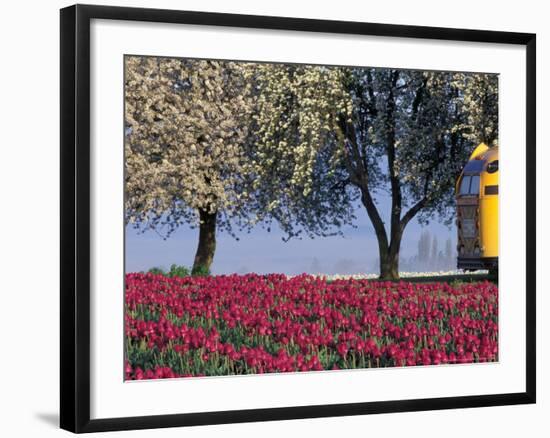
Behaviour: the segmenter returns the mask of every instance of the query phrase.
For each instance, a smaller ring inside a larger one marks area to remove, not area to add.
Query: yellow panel
[[[480,230],[482,257],[498,257],[498,195],[483,197],[480,201]]]
[[[499,172],[489,173],[484,170],[481,174],[480,201],[480,224],[482,257],[498,257],[498,234],[499,220],[498,215],[499,211],[498,204],[498,194],[489,195],[485,194],[485,186],[499,186]],[[498,148],[493,148],[485,154],[485,158],[488,163],[498,159]]]
[[[482,143],[480,143],[472,153],[469,159],[471,160],[477,157],[486,152],[489,148],[486,144]]]

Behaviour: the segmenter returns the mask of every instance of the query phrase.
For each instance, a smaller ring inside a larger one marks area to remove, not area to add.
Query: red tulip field
[[[125,347],[126,351],[125,374],[127,380],[288,372],[485,362],[498,361],[498,286],[490,282],[457,283],[431,282],[427,283],[395,282],[355,279],[329,279],[308,275],[289,277],[279,274],[261,275],[257,274],[237,275],[170,277],[152,274],[132,273],[126,275]]]

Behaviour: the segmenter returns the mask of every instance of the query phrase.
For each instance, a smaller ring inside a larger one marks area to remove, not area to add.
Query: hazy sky
[[[356,213],[356,228],[344,228],[344,237],[339,236],[310,239],[306,237],[285,242],[280,238],[284,235],[274,226],[270,233],[258,226],[249,233],[239,233],[239,241],[224,233],[217,233],[217,248],[212,269],[213,274],[254,272],[261,273],[278,272],[287,274],[310,273],[342,274],[378,272],[376,264],[378,249],[374,231],[364,207],[358,206]],[[198,230],[182,226],[165,241],[155,232],[138,233],[131,227],[126,228],[126,272],[146,270],[152,267],[168,268],[172,264],[192,266],[198,240]],[[422,228],[414,218],[405,229],[401,249],[401,256],[407,258],[417,254],[417,244]],[[454,247],[456,240],[456,227],[448,227],[437,221],[432,221],[428,226],[429,232],[437,237],[440,251],[444,249],[446,240],[451,237]],[[385,218],[389,217],[389,198],[380,198],[380,207]]]

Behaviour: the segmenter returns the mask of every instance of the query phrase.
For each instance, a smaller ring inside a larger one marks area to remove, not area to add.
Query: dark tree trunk
[[[399,254],[392,254],[389,252],[387,252],[384,257],[380,254],[380,280],[395,280],[399,279]]]
[[[390,179],[392,203],[391,207],[390,234],[389,244],[386,250],[380,253],[380,279],[389,280],[399,279],[399,255],[402,232],[401,216],[402,208],[402,200],[401,185],[398,172],[396,168],[396,132],[395,121],[396,99],[394,94],[394,90],[397,84],[399,73],[398,71],[392,71],[391,76],[391,86],[387,100],[386,105],[385,132],[386,130],[386,149],[388,160],[388,170]]]
[[[211,213],[201,209],[199,212],[200,219],[199,236],[199,241],[193,265],[192,272],[194,274],[209,272],[214,257],[216,246],[216,226],[217,212]]]
[[[380,279],[387,280],[395,280],[399,279],[399,257],[402,234],[403,234],[403,228],[400,222],[396,227],[391,230],[391,243],[384,254],[380,254]]]
[[[380,272],[380,279],[387,280],[394,280],[399,278],[399,271],[398,267],[400,246],[402,233],[402,227],[399,223],[396,228],[392,227],[390,238],[389,240],[381,217],[367,188],[363,186],[362,191],[362,202],[366,209],[367,213],[373,224],[378,244]]]

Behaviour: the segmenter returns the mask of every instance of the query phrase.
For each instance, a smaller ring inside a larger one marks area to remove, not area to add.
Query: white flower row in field
[[[461,270],[451,270],[447,271],[418,272],[400,272],[400,278],[434,277],[441,276],[449,276],[470,274],[471,275],[485,275],[489,272],[486,270],[480,270],[473,272],[468,272]],[[355,279],[376,279],[380,276],[378,274],[370,273],[342,274],[337,274],[329,275],[320,273],[312,275],[326,278],[327,280],[348,279],[350,278]]]

